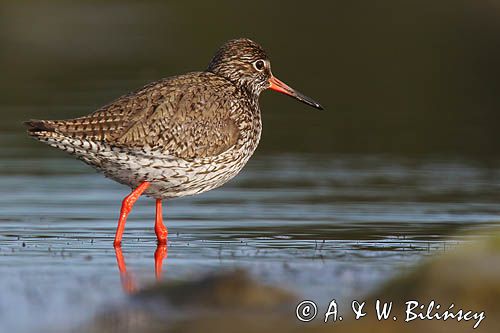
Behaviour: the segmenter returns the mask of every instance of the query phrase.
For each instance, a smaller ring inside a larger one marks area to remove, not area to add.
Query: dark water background
[[[194,2],[4,1],[0,6],[0,312],[0,332],[63,328],[85,320],[124,299],[112,244],[120,202],[128,189],[107,179],[64,154],[26,138],[20,122],[30,118],[68,118],[85,114],[118,96],[162,77],[205,68],[215,49],[227,39],[246,35],[261,43],[270,54],[276,76],[322,103],[328,111],[317,112],[278,94],[265,92],[261,99],[265,128],[260,148],[239,177],[222,188],[197,197],[166,202],[165,219],[170,231],[168,257],[164,265],[164,279],[186,279],[227,268],[244,267],[260,281],[283,286],[306,298],[347,301],[366,294],[393,276],[409,269],[426,256],[445,251],[459,243],[480,237],[481,231],[500,222],[500,133],[498,129],[500,54],[500,6],[493,1],[386,1],[313,2],[260,2]],[[153,229],[154,209],[153,200],[140,199],[127,224],[123,249],[128,268],[141,285],[153,283],[155,240]]]

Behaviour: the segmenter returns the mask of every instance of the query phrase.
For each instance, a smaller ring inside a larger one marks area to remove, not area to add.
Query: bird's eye
[[[265,66],[265,62],[262,60],[258,60],[253,63],[253,64],[256,70],[261,71],[263,70]]]

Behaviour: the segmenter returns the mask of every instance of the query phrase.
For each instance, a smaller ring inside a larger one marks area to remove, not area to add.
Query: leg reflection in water
[[[162,244],[158,244],[154,255],[155,261],[155,276],[157,281],[161,281],[162,270],[163,260],[166,259],[166,258],[168,254],[167,245],[168,244],[164,243]]]
[[[122,287],[125,292],[131,294],[137,291],[137,285],[133,275],[129,272],[127,270],[121,246],[115,246],[115,253],[121,281]],[[166,243],[159,243],[155,251],[154,255],[155,265],[154,264],[156,281],[160,281],[162,273],[163,260],[167,258],[168,252]]]

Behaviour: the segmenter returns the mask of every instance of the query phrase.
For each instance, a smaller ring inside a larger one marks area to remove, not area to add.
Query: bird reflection
[[[120,275],[121,284],[123,289],[126,293],[131,294],[138,290],[136,281],[131,273],[127,271],[127,269],[121,246],[115,246],[115,252],[117,263],[118,268]],[[162,272],[163,260],[167,258],[168,254],[167,245],[166,243],[162,244],[158,244],[154,254],[155,268],[155,276],[157,281],[161,281]]]

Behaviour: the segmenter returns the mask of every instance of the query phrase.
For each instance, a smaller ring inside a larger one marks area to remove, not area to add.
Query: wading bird
[[[120,246],[127,217],[135,201],[143,194],[156,199],[156,214],[155,231],[159,244],[165,244],[168,232],[162,221],[162,200],[201,193],[219,187],[238,174],[254,152],[260,140],[262,127],[258,98],[264,90],[271,89],[293,97],[317,109],[322,109],[321,105],[293,89],[273,76],[269,59],[264,50],[256,43],[248,39],[235,39],[227,42],[218,50],[205,71],[189,73],[160,80],[119,98],[89,115],[73,119],[61,120],[31,120],[26,122],[30,136],[51,146],[66,151],[100,171],[108,177],[133,189],[131,193],[123,200],[114,242],[114,246]]]

